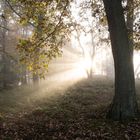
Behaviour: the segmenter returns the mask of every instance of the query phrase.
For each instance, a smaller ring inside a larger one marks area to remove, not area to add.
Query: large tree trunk
[[[130,43],[131,48],[131,52],[133,56],[133,47],[134,49],[133,45],[134,47],[133,36],[133,29],[134,15],[134,0],[127,0],[127,10],[128,8],[127,13],[127,23],[128,35]]]
[[[130,42],[129,42],[127,30],[125,22],[121,0],[103,0],[107,17],[111,41],[112,49],[114,59],[115,73],[115,95],[109,111],[107,117],[114,120],[121,120],[130,119],[136,117],[138,113],[138,109],[137,105],[135,87],[134,73],[133,66],[133,60],[130,46]]]

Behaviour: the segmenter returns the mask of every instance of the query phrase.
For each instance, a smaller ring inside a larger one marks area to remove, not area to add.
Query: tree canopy
[[[70,32],[70,2],[69,0],[65,0],[35,1],[29,0],[25,1],[21,0],[18,1],[14,0],[6,0],[7,3],[11,9],[18,18],[19,22],[24,26],[29,26],[31,30],[28,30],[28,35],[29,37],[25,39],[21,38],[17,47],[18,50],[20,54],[20,58],[21,62],[26,64],[28,67],[28,69],[34,73],[38,73],[41,77],[43,77],[48,67],[49,62],[54,58],[61,55],[62,51],[61,48],[64,43],[69,37],[68,33]]]

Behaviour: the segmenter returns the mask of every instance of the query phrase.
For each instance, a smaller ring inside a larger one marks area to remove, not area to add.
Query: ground
[[[105,77],[103,78],[98,77],[91,79],[84,79],[74,83],[70,84],[67,88],[62,85],[56,86],[55,90],[50,89],[43,91],[37,90],[40,88],[44,88],[43,86],[34,88],[30,87],[21,87],[15,89],[3,90],[0,95],[0,112],[1,110],[0,119],[0,140],[138,140],[140,137],[140,119],[135,119],[130,122],[114,122],[105,118],[108,110],[109,105],[111,102],[113,97],[114,87],[113,80],[109,80]],[[136,85],[137,89],[138,104],[140,100],[140,83],[138,80]],[[41,95],[37,93],[40,91]]]

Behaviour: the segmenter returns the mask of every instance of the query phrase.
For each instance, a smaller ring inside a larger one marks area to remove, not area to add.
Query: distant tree
[[[105,35],[106,27],[103,20],[104,16],[103,5],[100,1],[96,0],[95,1],[89,0],[90,1],[83,0],[85,1],[81,1],[79,5],[78,3],[76,6],[79,10],[78,19],[77,21],[77,17],[75,18],[76,22],[79,26],[76,28],[76,25],[74,28],[77,35],[76,36],[77,41],[79,42],[79,46],[81,49],[82,54],[83,58],[83,61],[87,59],[87,62],[85,62],[89,64],[85,67],[87,74],[88,78],[92,78],[95,68],[94,70],[94,65],[96,54],[96,50],[97,52],[99,48],[102,49],[102,45],[105,39],[103,36],[104,33]],[[86,37],[87,35],[87,40],[83,41],[82,40],[80,35],[84,33]],[[79,27],[80,25],[80,28],[77,28]],[[102,64],[101,67],[103,66]]]
[[[6,61],[7,63],[6,52],[6,39],[7,37],[6,32],[8,31],[7,28],[7,12],[6,14],[7,7],[5,2],[3,1],[1,1],[1,12],[2,10],[1,15],[1,24],[3,28],[1,28],[1,47],[2,61],[1,59],[2,63],[2,87],[5,88],[7,87],[7,78],[8,80],[7,73],[7,66]]]
[[[0,8],[1,12],[0,17],[0,24],[1,22],[0,29],[0,57],[1,55],[0,64],[1,64],[0,69],[0,79],[1,83],[0,83],[3,88],[11,86],[17,86],[17,85],[19,81],[23,84],[24,84],[27,82],[26,75],[26,66],[24,65],[19,64],[19,55],[16,49],[16,47],[18,40],[20,37],[24,39],[28,37],[27,29],[25,32],[24,28],[19,25],[18,21],[19,19],[11,9],[9,6],[9,5],[6,0],[1,0],[0,3]]]

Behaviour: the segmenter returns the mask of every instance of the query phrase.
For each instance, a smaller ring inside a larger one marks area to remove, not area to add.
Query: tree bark
[[[2,61],[3,65],[2,72],[2,78],[3,76],[2,81],[2,87],[5,88],[7,87],[7,79],[8,79],[7,75],[6,60],[6,53],[5,55],[6,47],[6,29],[5,28],[7,28],[7,24],[6,13],[6,6],[5,2],[2,2],[1,6],[3,6],[1,8],[3,9],[2,18],[2,26],[4,27],[6,27],[2,29],[2,43],[1,41],[2,49]]]
[[[103,0],[107,17],[110,35],[112,50],[114,60],[115,74],[115,95],[109,111],[107,115],[108,118],[115,120],[120,120],[131,119],[137,117],[138,113],[138,108],[136,99],[135,82],[134,76],[133,61],[131,50],[130,42],[128,36],[125,20],[122,7],[121,0]]]
[[[36,33],[37,31],[37,38],[41,38],[39,37],[42,36],[42,26],[41,28],[43,17],[44,15],[41,13],[39,13],[38,17],[37,21],[38,19],[37,23],[38,21],[37,29]],[[34,56],[35,54],[34,64],[37,65],[39,64],[39,55],[40,49],[41,48],[37,47],[34,53],[35,53]],[[37,72],[35,68],[36,73],[33,73],[33,83],[37,85],[38,83],[39,85],[39,74],[37,69]]]
[[[132,56],[133,54],[134,43],[133,40],[133,29],[134,15],[134,0],[127,0],[127,23],[128,35],[130,43],[131,50]]]

